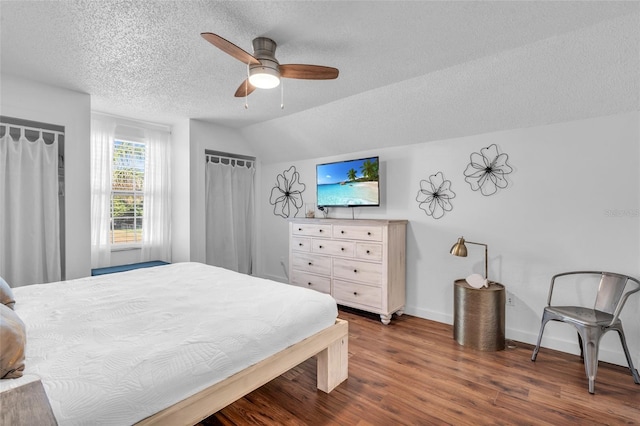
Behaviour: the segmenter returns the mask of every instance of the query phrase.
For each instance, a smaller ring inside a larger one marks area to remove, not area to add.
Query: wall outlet
[[[515,299],[514,295],[510,292],[507,292],[506,297],[506,306],[509,306],[514,307],[515,305]]]

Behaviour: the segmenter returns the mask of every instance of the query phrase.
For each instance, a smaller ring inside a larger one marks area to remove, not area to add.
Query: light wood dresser
[[[338,304],[379,314],[384,325],[389,324],[393,313],[403,315],[405,304],[406,245],[406,220],[353,220],[331,219],[289,219],[289,280],[291,284],[312,289],[333,295]]]

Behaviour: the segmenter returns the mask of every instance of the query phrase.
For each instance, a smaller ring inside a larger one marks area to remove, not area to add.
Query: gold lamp
[[[450,251],[452,255],[463,257],[467,257],[467,249],[465,243],[480,245],[485,247],[485,279],[487,283],[489,282],[488,277],[488,248],[487,244],[479,243],[475,242],[467,241],[461,236],[456,243],[452,247]]]

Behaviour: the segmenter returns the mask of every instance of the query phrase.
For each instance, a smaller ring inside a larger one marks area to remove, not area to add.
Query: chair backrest
[[[634,293],[640,292],[640,280],[621,274],[602,272],[594,309],[609,313],[613,315],[612,324],[616,321],[628,297]],[[631,287],[627,288],[628,283]]]
[[[611,314],[615,312],[622,296],[628,280],[628,276],[607,273],[602,273],[595,302],[594,309]]]

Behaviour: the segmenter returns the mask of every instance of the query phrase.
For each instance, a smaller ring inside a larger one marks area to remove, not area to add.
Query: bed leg
[[[327,393],[330,392],[348,377],[348,333],[343,336],[329,345],[329,346],[317,354],[317,388]]]

